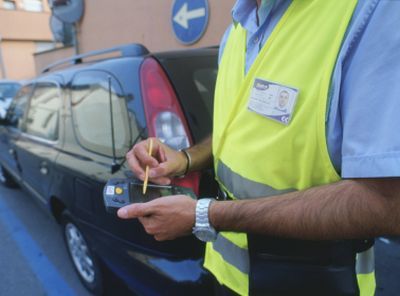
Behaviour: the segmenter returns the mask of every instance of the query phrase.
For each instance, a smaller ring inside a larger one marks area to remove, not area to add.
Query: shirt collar
[[[258,27],[257,22],[257,4],[256,0],[237,0],[232,10],[232,18],[235,25],[239,23],[244,28],[248,31],[253,32],[257,31]],[[263,0],[261,6],[270,7],[276,2],[278,3],[286,0]],[[267,17],[271,10],[264,16]]]

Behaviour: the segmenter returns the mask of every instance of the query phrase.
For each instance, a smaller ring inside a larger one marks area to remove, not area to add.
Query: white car
[[[17,93],[21,86],[19,82],[11,80],[0,80],[0,119],[5,118],[7,110],[11,103],[12,99],[16,93]]]

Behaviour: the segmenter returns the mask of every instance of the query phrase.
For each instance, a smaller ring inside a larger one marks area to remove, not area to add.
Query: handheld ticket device
[[[168,186],[152,184],[148,184],[146,194],[142,193],[143,186],[143,182],[133,179],[114,178],[107,181],[103,191],[103,197],[105,206],[107,212],[115,214],[121,207],[134,203],[143,203],[163,196],[176,195],[186,195],[196,200],[197,200],[197,197],[191,188],[169,185]]]

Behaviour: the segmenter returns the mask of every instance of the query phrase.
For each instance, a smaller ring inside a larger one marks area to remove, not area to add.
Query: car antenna
[[[111,174],[113,174],[118,171],[121,167],[121,165],[117,163],[116,154],[115,144],[114,125],[113,114],[112,95],[112,80],[111,76],[108,76],[108,85],[109,97],[110,111],[111,129],[111,133],[112,151],[113,159],[111,167]]]

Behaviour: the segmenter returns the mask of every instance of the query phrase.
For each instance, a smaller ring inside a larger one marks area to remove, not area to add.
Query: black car
[[[121,220],[115,215],[106,212],[102,195],[104,186],[109,178],[134,178],[125,161],[125,153],[137,142],[150,136],[156,136],[175,149],[182,149],[198,142],[210,133],[212,124],[213,95],[217,70],[217,48],[213,48],[159,53],[150,53],[142,45],[132,44],[106,50],[93,52],[68,59],[49,66],[38,78],[24,86],[15,97],[0,127],[0,160],[3,184],[9,186],[20,185],[34,196],[63,227],[65,241],[75,267],[85,286],[96,295],[102,292],[104,278],[101,271],[104,266],[124,282],[131,291],[140,295],[172,295],[204,295],[209,293],[211,286],[210,275],[202,268],[204,245],[192,236],[166,242],[158,242],[148,235],[137,220]],[[201,175],[196,173],[175,181],[178,185],[190,187],[200,196],[214,195],[213,177],[211,171]]]

